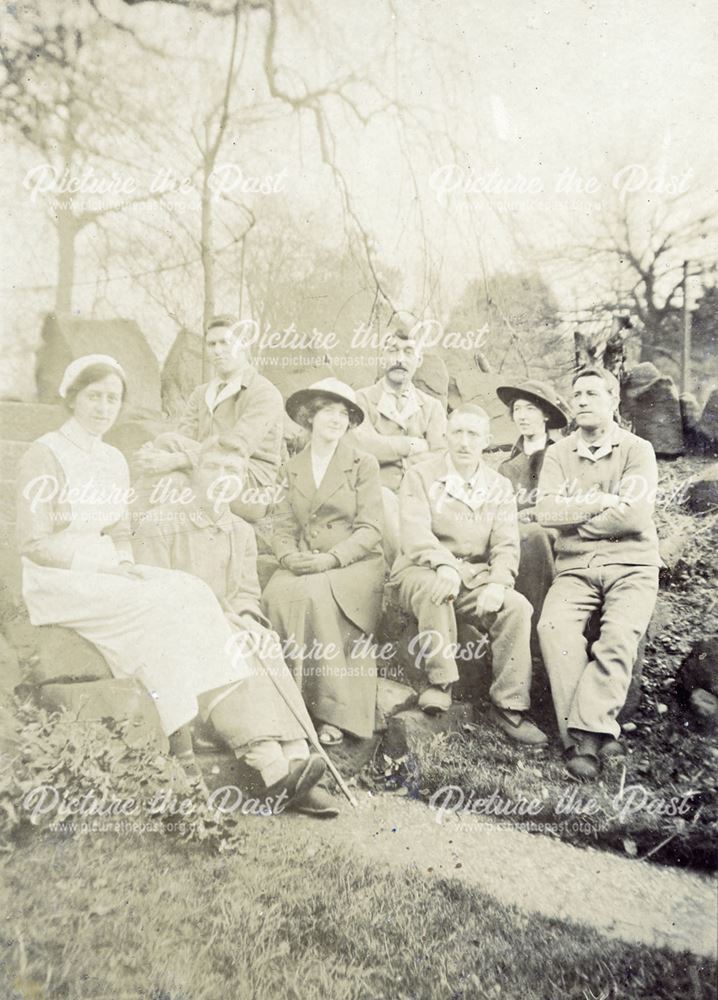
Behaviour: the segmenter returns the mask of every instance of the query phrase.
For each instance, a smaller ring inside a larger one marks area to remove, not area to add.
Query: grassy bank
[[[270,1000],[420,1000],[426,998],[529,1000],[583,1000],[587,996],[659,1000],[682,996],[696,1000],[713,996],[709,965],[694,957],[615,942],[569,924],[522,914],[452,880],[431,880],[414,871],[397,874],[383,867],[364,864],[317,843],[286,820],[247,819],[248,838],[241,854],[223,858],[196,847],[174,844],[163,835],[125,836],[106,834],[66,837],[43,832],[4,861],[3,921],[0,995],[6,1000],[87,1000],[100,997],[115,1000],[241,1000],[261,997]]]

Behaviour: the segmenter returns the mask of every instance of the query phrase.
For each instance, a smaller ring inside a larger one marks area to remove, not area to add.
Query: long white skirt
[[[198,715],[197,695],[247,679],[252,668],[232,641],[233,633],[214,594],[204,582],[185,572],[141,566],[148,579],[141,579],[41,566],[23,557],[23,593],[33,625],[55,624],[71,628],[99,648],[115,677],[136,677],[153,696],[164,732],[168,735]]]

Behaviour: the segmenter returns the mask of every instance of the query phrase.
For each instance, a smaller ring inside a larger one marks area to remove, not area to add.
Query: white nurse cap
[[[60,397],[64,399],[69,389],[81,373],[87,368],[97,364],[105,364],[115,369],[125,382],[126,378],[125,373],[122,367],[116,359],[108,355],[100,354],[90,354],[73,360],[67,367],[63,375],[58,391]]]

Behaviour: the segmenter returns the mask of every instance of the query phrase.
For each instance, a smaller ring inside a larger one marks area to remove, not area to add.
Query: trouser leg
[[[400,512],[398,495],[387,488],[382,486],[384,525],[382,541],[384,556],[387,567],[390,571],[400,551]]]
[[[540,651],[536,631],[545,599],[554,577],[554,558],[552,540],[549,530],[537,524],[521,524],[520,529],[520,556],[519,569],[515,584],[515,590],[527,599],[532,608],[532,632],[531,636],[532,654]]]
[[[658,570],[654,567],[608,566],[600,570],[603,595],[600,632],[591,649],[591,658],[579,679],[568,711],[568,729],[608,734],[617,738],[621,729],[616,719],[625,702],[642,636],[647,628],[654,608],[658,587]]]
[[[498,612],[480,615],[474,612],[474,617],[478,626],[488,632],[491,646],[492,666],[492,681],[489,693],[492,703],[502,709],[513,711],[524,711],[530,707],[531,661],[530,644],[531,622],[531,607],[526,598],[512,589],[506,589],[503,606]],[[480,591],[475,594],[475,601]]]
[[[587,645],[584,630],[592,612],[601,605],[601,593],[595,574],[588,569],[574,572],[559,574],[555,579],[546,597],[538,629],[542,655],[549,678],[556,717],[562,742],[567,746],[571,742],[568,732],[570,711],[579,682],[588,664]]]
[[[274,740],[264,740],[256,742],[236,754],[251,768],[259,772],[264,783],[268,787],[279,781],[287,775],[289,770],[289,759],[284,754],[282,744]]]
[[[403,606],[412,612],[417,619],[418,633],[410,644],[409,651],[414,657],[417,667],[425,671],[430,684],[443,685],[456,682],[459,676],[455,658],[457,635],[455,611],[451,603],[436,606],[431,602],[430,593],[436,578],[434,569],[413,566],[402,574],[399,584],[399,597]]]
[[[308,758],[310,754],[308,742],[302,739],[283,741],[281,744],[282,751],[284,756],[287,761],[298,760],[304,760]]]

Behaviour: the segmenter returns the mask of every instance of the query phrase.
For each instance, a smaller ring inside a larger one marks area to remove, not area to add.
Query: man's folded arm
[[[577,527],[603,510],[603,502],[599,496],[594,497],[589,494],[576,496],[569,495],[568,490],[570,485],[559,461],[554,454],[555,447],[547,450],[539,480],[538,497],[535,512],[537,522],[547,527],[564,528]]]

